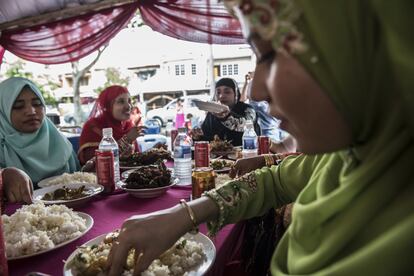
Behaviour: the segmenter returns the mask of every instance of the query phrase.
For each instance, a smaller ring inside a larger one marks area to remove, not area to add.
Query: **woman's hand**
[[[214,201],[207,197],[203,196],[188,203],[188,208],[191,208],[194,215],[193,219],[190,218],[190,211],[184,205],[177,205],[171,208],[147,214],[132,217],[123,224],[118,238],[118,242],[113,245],[108,258],[107,267],[110,270],[108,275],[121,275],[122,270],[127,258],[129,250],[135,248],[136,265],[135,263],[134,275],[138,275],[148,267],[153,260],[157,258],[168,249],[182,236],[193,228],[194,224],[198,224],[212,220],[217,219],[219,212],[219,207]],[[168,228],[167,232],[165,229],[166,225]]]
[[[254,157],[245,158],[241,159],[238,159],[231,168],[230,173],[229,171],[229,176],[233,178],[241,176],[256,169],[264,167],[266,165],[265,160],[263,156],[256,156]]]
[[[146,127],[144,126],[134,126],[134,127],[130,129],[126,135],[129,141],[133,142],[134,141],[140,136],[143,136],[145,133]]]
[[[171,247],[181,236],[191,229],[191,222],[185,209],[178,205],[175,207],[148,214],[134,216],[124,222],[118,238],[118,243],[114,243],[110,252],[107,265],[109,270],[109,275],[121,275],[123,267],[126,261],[128,253],[131,248],[135,249],[135,256],[137,259],[134,271],[134,275],[138,275],[148,267],[154,259],[158,258],[161,254]],[[168,232],[164,229],[168,225]]]
[[[82,172],[95,172],[96,170],[96,166],[95,168],[96,162],[96,157],[92,157],[91,159],[86,162],[84,166],[82,166],[81,171]]]
[[[9,202],[19,202],[32,203],[33,185],[31,180],[29,176],[23,171],[19,169],[10,167],[11,168],[6,168],[2,170],[3,183],[5,195]]]

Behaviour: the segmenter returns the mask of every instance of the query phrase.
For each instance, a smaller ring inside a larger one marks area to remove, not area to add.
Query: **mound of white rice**
[[[44,187],[62,184],[79,183],[97,183],[97,179],[95,174],[82,172],[75,172],[73,173],[65,173],[51,180],[44,184]]]
[[[31,254],[48,249],[52,249],[56,245],[81,235],[86,229],[86,220],[82,218],[67,207],[63,205],[54,205],[46,206],[39,201],[38,203],[24,206],[10,216],[2,215],[4,236],[6,244],[6,251],[7,257],[16,257]]]
[[[148,268],[148,269],[141,274],[141,276],[152,276],[185,275],[193,268],[201,264],[205,259],[205,253],[204,255],[202,244],[194,241],[188,240],[180,239],[174,246],[161,255],[159,259],[154,260]]]

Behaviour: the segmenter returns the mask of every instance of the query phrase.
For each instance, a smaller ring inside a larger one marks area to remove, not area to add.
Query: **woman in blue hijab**
[[[30,177],[34,183],[48,177],[61,174],[65,172],[73,172],[79,170],[79,163],[69,141],[58,131],[54,125],[45,115],[45,102],[40,91],[34,83],[27,79],[19,77],[12,77],[0,83],[0,167],[16,167],[26,172]]]

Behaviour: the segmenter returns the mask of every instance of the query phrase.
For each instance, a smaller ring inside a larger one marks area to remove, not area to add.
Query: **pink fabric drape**
[[[175,38],[195,42],[215,44],[237,44],[244,43],[240,26],[237,20],[230,16],[222,3],[211,2],[211,0],[142,0],[133,3],[103,10],[80,16],[29,28],[3,31],[0,38],[0,45],[7,50],[24,59],[45,64],[55,64],[75,61],[93,52],[106,43],[120,31],[129,21],[139,7],[144,22],[154,30]]]
[[[175,38],[188,41],[213,44],[240,44],[245,43],[242,34],[240,25],[238,21],[230,15],[222,3],[212,3],[208,0],[203,1],[189,0],[141,0],[139,8],[144,22],[156,31]]]
[[[5,49],[0,45],[0,67],[1,69],[2,60],[3,62],[3,57],[5,53]]]
[[[0,39],[0,43],[5,49],[26,60],[46,64],[54,64],[75,61],[89,54],[108,42],[113,37],[126,25],[137,9],[137,2],[119,7],[102,10],[97,13],[92,13],[47,24],[19,30],[6,31],[2,32]]]

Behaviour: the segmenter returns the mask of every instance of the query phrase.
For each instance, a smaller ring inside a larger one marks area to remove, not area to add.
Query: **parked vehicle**
[[[80,115],[81,120],[78,122],[76,119],[74,110],[73,97],[65,97],[61,99],[62,102],[58,104],[58,108],[62,117],[61,120],[61,126],[81,126],[88,118],[90,113],[93,108],[96,99],[92,97],[81,97],[81,117]]]
[[[176,114],[176,107],[178,99],[175,99],[170,102],[161,108],[159,108],[148,111],[146,115],[147,119],[154,119],[158,121],[161,126],[166,126],[168,121],[174,121]],[[184,107],[184,113],[186,119],[188,114],[192,114],[193,116],[192,120],[202,122],[206,116],[205,111],[199,110],[196,106],[192,100],[195,99],[203,100],[207,101],[211,98],[207,95],[193,95],[195,96],[181,97],[184,101],[183,105]]]
[[[83,124],[88,118],[91,111],[94,105],[95,104],[82,104],[81,107],[81,117],[80,115],[81,121],[79,122],[77,121],[75,115],[74,108],[74,104],[70,103],[68,104],[60,104],[59,107],[63,106],[62,107],[63,110],[64,108],[63,122],[61,122],[62,125],[69,126],[79,126]]]

